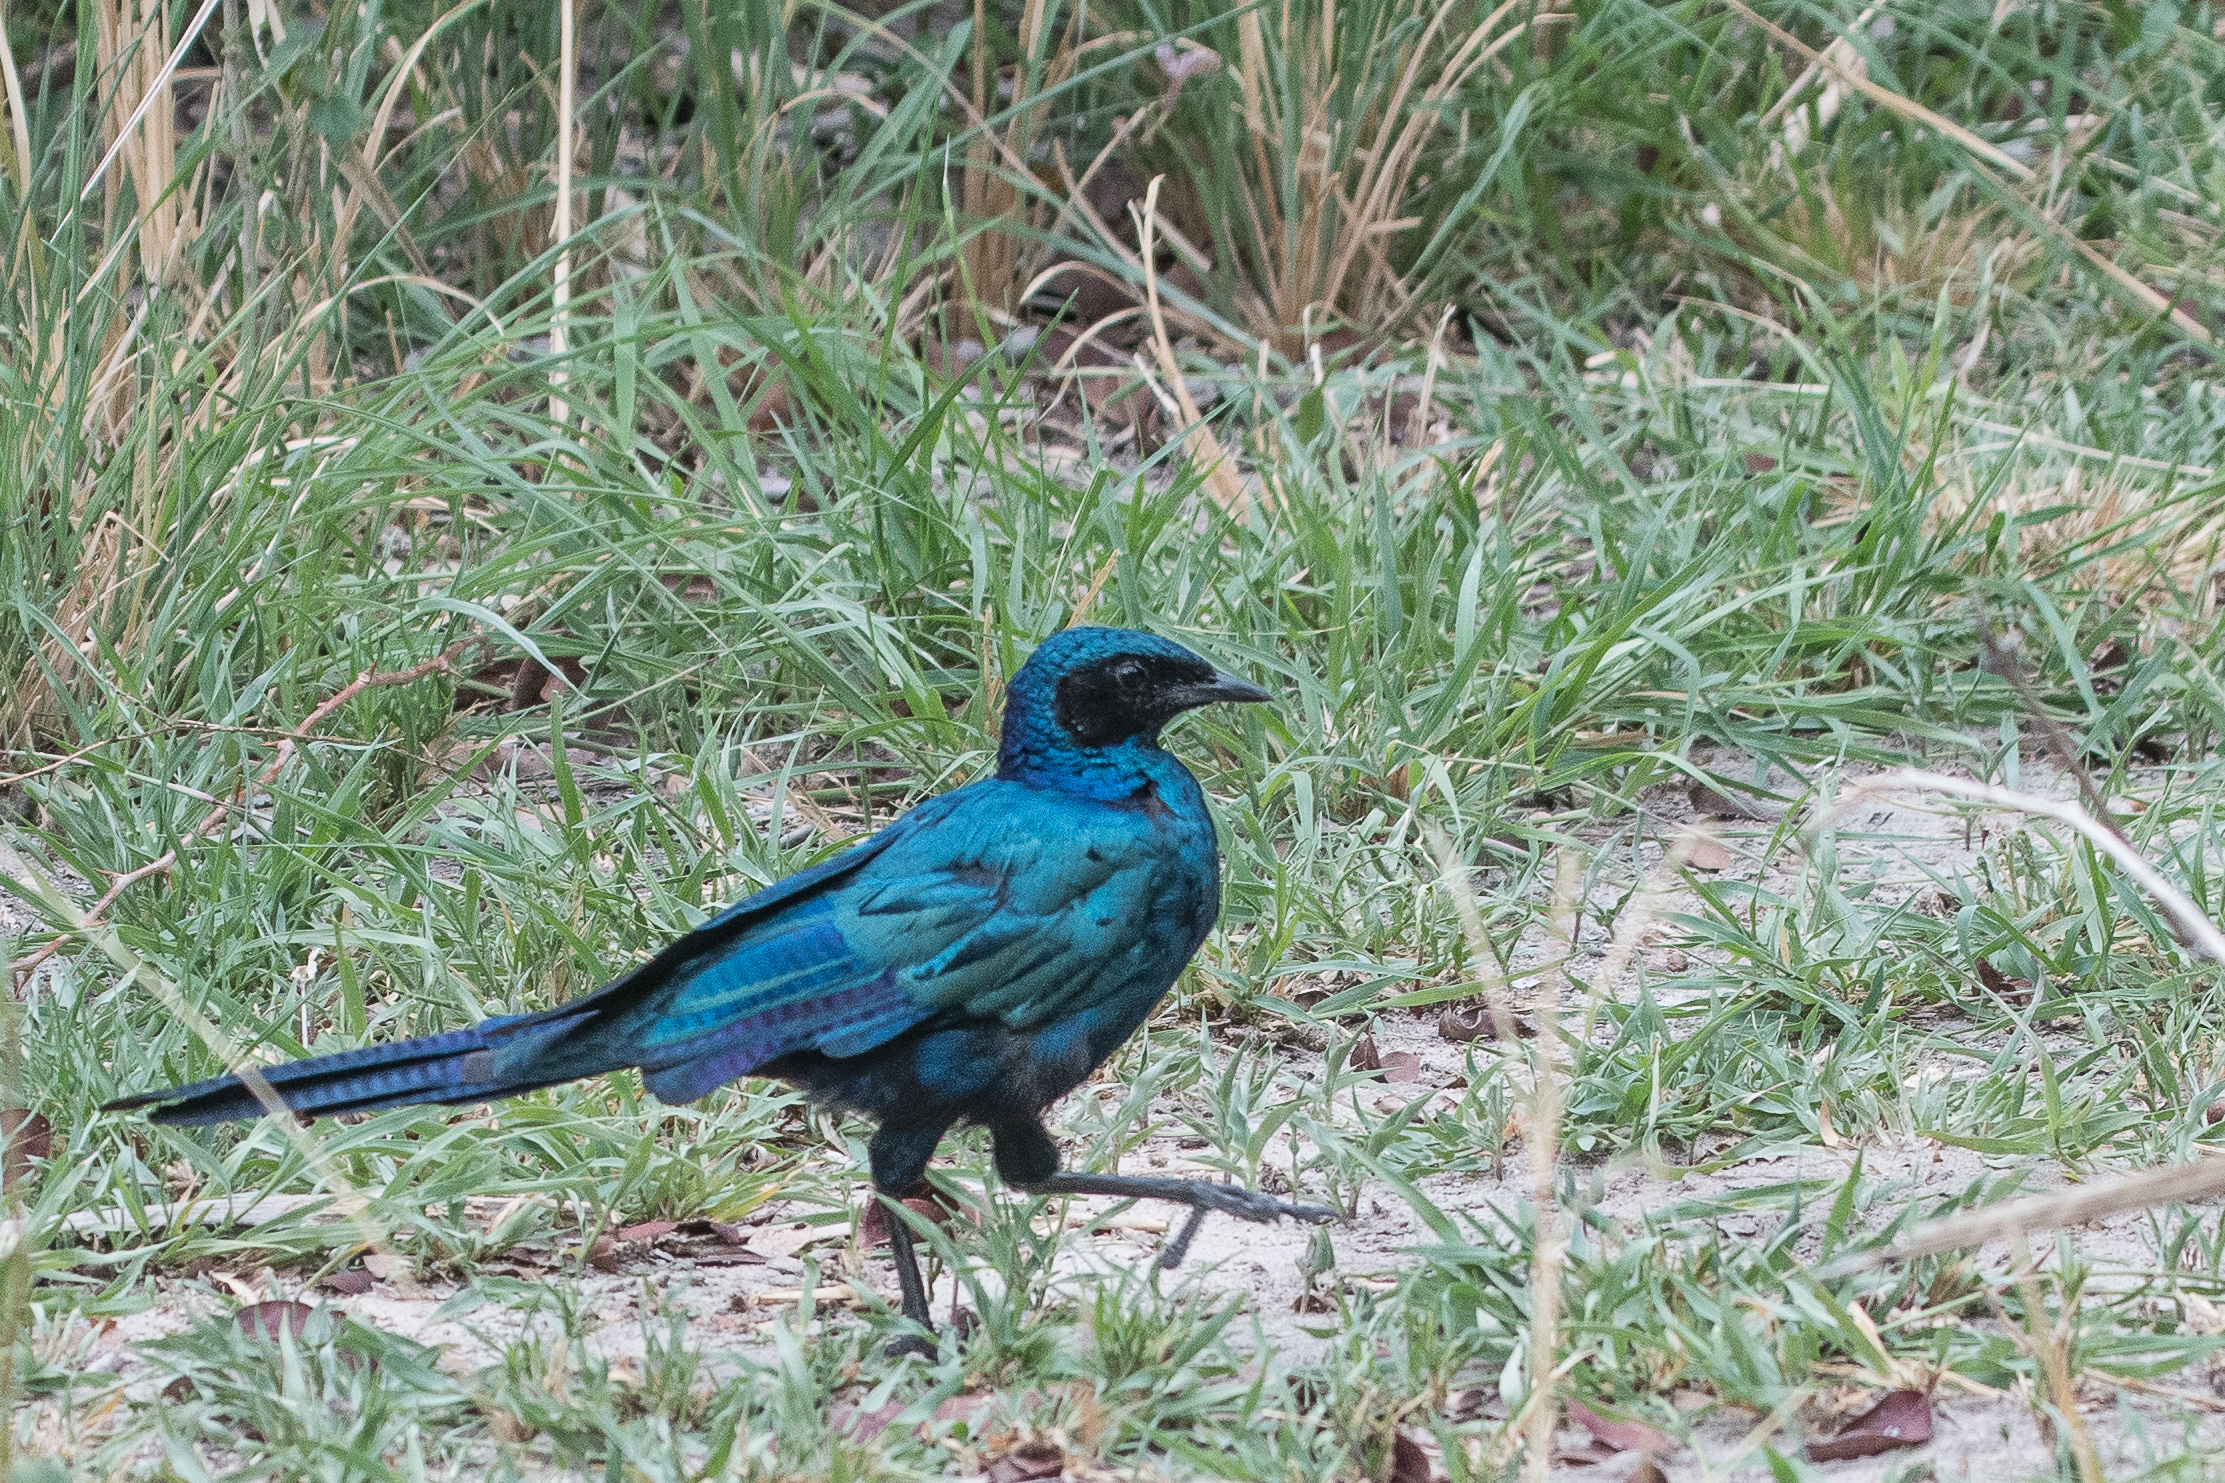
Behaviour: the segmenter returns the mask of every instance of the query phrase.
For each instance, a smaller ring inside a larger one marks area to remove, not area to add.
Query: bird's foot
[[[1266,1223],[1285,1218],[1319,1224],[1342,1219],[1342,1213],[1331,1207],[1289,1202],[1237,1186],[1201,1181],[1154,1177],[1058,1173],[1027,1188],[1038,1194],[1091,1194],[1133,1199],[1158,1199],[1190,1206],[1191,1214],[1160,1254],[1157,1265],[1168,1271],[1180,1266],[1207,1213],[1217,1212],[1255,1223]]]

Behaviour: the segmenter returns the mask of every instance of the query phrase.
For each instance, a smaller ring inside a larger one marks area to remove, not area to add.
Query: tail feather
[[[584,1072],[569,1065],[535,1075],[532,1055],[496,1054],[519,1049],[517,1038],[530,1033],[537,1040],[569,1028],[577,1016],[556,1012],[491,1019],[471,1028],[260,1068],[264,1080],[289,1109],[306,1117],[361,1112],[412,1104],[467,1104],[507,1096],[573,1079]],[[238,1076],[225,1076],[193,1084],[119,1098],[104,1105],[103,1111],[151,1107],[150,1120],[164,1124],[198,1126],[260,1116],[267,1108]]]

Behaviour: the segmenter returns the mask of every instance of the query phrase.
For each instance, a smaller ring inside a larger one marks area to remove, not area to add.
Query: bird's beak
[[[1217,672],[1211,680],[1177,688],[1172,697],[1180,709],[1188,709],[1220,702],[1241,703],[1257,703],[1269,701],[1272,697],[1270,693],[1246,681],[1223,672]]]

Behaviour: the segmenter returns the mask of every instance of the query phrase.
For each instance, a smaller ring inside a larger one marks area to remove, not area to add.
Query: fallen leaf
[[[27,1177],[31,1160],[42,1160],[51,1156],[52,1128],[48,1118],[24,1107],[0,1108],[0,1139],[4,1139],[4,1153],[0,1153],[0,1176],[11,1185]]]
[[[1385,1483],[1432,1483],[1433,1473],[1426,1451],[1411,1437],[1402,1431],[1393,1433],[1389,1471]]]
[[[1373,1072],[1383,1069],[1383,1061],[1373,1034],[1362,1034],[1354,1043],[1345,1060],[1346,1069],[1350,1071]]]
[[[930,1423],[960,1423],[969,1426],[997,1399],[993,1393],[983,1392],[952,1396],[939,1403],[930,1417]]]
[[[345,1296],[360,1296],[371,1292],[377,1281],[367,1269],[351,1268],[328,1273],[318,1284],[330,1292]]]
[[[860,1223],[860,1243],[868,1249],[889,1245],[889,1213],[879,1197],[867,1195]],[[939,1227],[947,1227],[959,1212],[955,1206],[935,1198],[908,1197],[903,1202],[906,1208]]]
[[[382,1282],[407,1282],[410,1278],[412,1270],[409,1257],[373,1252],[364,1256],[362,1264],[375,1280]]]
[[[1886,1393],[1875,1406],[1853,1420],[1832,1438],[1809,1443],[1807,1450],[1812,1461],[1834,1461],[1865,1457],[1897,1449],[1920,1445],[1931,1440],[1933,1426],[1930,1396],[1925,1391],[1895,1390]]]
[[[1420,1080],[1422,1067],[1419,1055],[1409,1052],[1390,1052],[1381,1057],[1383,1078],[1386,1082],[1396,1084],[1411,1083]]]
[[[717,1247],[691,1254],[690,1259],[700,1267],[713,1268],[766,1265],[769,1259],[762,1254],[745,1247],[730,1247]]]
[[[768,1225],[756,1231],[749,1240],[753,1249],[769,1256],[788,1257],[818,1242],[841,1239],[847,1235],[846,1228],[835,1225],[783,1225]]]
[[[1158,45],[1153,56],[1163,73],[1178,85],[1193,76],[1210,75],[1221,68],[1224,62],[1218,53],[1194,41],[1184,39],[1177,43]]]
[[[2181,1292],[2178,1301],[2183,1315],[2182,1326],[2192,1333],[2211,1336],[2225,1334],[2225,1311],[2200,1294],[2192,1292]]]
[[[1738,818],[1750,816],[1752,811],[1724,793],[1708,784],[1695,780],[1687,785],[1687,795],[1695,816],[1717,818]]]
[[[1600,1466],[1611,1462],[1625,1454],[1594,1438],[1587,1438],[1579,1444],[1559,1444],[1553,1449],[1550,1459],[1555,1465],[1581,1467]]]
[[[893,1400],[870,1412],[865,1412],[853,1406],[837,1406],[830,1414],[829,1421],[830,1429],[845,1432],[862,1442],[878,1436],[904,1411],[908,1403],[901,1400]]]
[[[618,1265],[618,1244],[610,1233],[605,1232],[597,1236],[592,1246],[584,1254],[587,1264],[601,1271],[614,1273]]]
[[[1719,841],[1711,837],[1701,836],[1692,843],[1686,863],[1694,870],[1713,872],[1727,869],[1736,863],[1736,855]]]
[[[1529,1038],[1535,1036],[1535,1025],[1510,1011],[1496,1012],[1488,1003],[1463,1007],[1457,1006],[1444,1010],[1439,1017],[1436,1028],[1441,1039],[1455,1044],[1484,1039]]]
[[[1062,1450],[1052,1442],[1040,1441],[1026,1444],[991,1463],[984,1476],[984,1483],[1028,1483],[1061,1477],[1065,1470],[1065,1458]]]
[[[1614,1420],[1601,1415],[1578,1400],[1570,1400],[1569,1417],[1600,1442],[1617,1451],[1632,1451],[1663,1455],[1675,1450],[1675,1445],[1668,1436],[1652,1426],[1639,1422]]]
[[[2008,976],[1988,960],[1981,958],[1976,961],[1976,973],[1982,985],[1989,991],[2013,1003],[2019,1003],[2028,999],[2033,985],[2030,979]]]
[[[277,1341],[282,1333],[288,1333],[298,1339],[302,1334],[314,1309],[301,1302],[289,1300],[272,1300],[241,1307],[235,1314],[235,1320],[242,1332],[252,1338]]]
[[[1650,1458],[1646,1458],[1626,1476],[1625,1483],[1668,1483],[1668,1477],[1662,1468]]]

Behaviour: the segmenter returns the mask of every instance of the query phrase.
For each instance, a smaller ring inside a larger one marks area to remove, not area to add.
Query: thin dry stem
[[[2081,1225],[2127,1211],[2165,1205],[2184,1205],[2225,1194],[2225,1156],[2211,1154],[2189,1163],[2149,1169],[2064,1190],[2035,1195],[1951,1216],[1918,1228],[1907,1239],[1890,1249],[1853,1253],[1830,1264],[1821,1275],[1838,1277],[2040,1231]]]
[[[1191,398],[1174,353],[1159,302],[1154,243],[1157,198],[1164,176],[1157,176],[1149,183],[1143,208],[1137,215],[1141,259],[1145,277],[1147,314],[1153,331],[1152,348],[1183,433],[1193,440],[1192,458],[1201,468],[1203,481],[1212,498],[1233,518],[1241,519],[1249,508],[1249,495],[1241,478]]]
[[[1558,1411],[1554,1393],[1558,1377],[1553,1362],[1558,1346],[1559,1295],[1565,1240],[1556,1194],[1562,1091],[1558,1061],[1564,970],[1555,964],[1541,974],[1536,1069],[1525,1141],[1529,1155],[1534,1228],[1529,1359],[1534,1391],[1527,1408],[1524,1472],[1531,1483],[1548,1483]],[[1582,863],[1574,848],[1564,844],[1556,853],[1550,929],[1561,946],[1563,962],[1573,947],[1582,880]]]
[[[548,416],[560,428],[568,423],[568,407],[560,392],[567,379],[562,363],[568,351],[571,258],[570,245],[573,229],[573,150],[577,61],[575,16],[576,0],[559,0],[560,54],[556,158],[556,195],[552,233],[558,249],[553,272],[550,349],[556,364],[549,377],[551,392]]]

